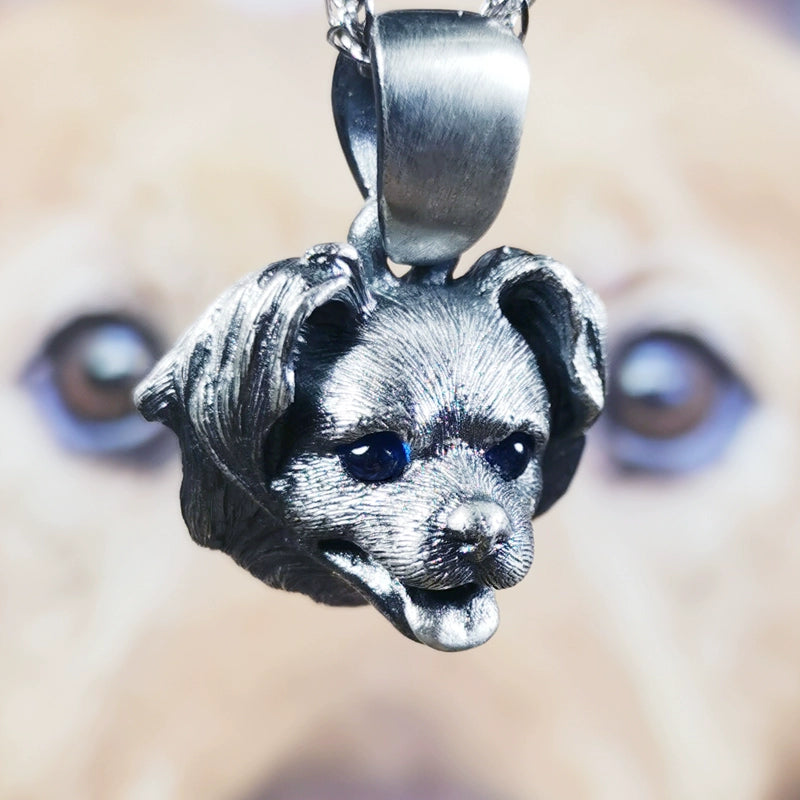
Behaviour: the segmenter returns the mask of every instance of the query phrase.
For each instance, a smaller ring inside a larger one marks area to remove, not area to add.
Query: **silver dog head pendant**
[[[495,591],[519,583],[533,562],[532,518],[546,511],[566,490],[581,458],[585,432],[602,409],[604,388],[604,316],[599,300],[556,261],[507,247],[485,254],[462,278],[453,277],[454,262],[495,216],[505,196],[445,202],[458,175],[469,190],[496,179],[507,185],[517,145],[504,134],[512,154],[468,166],[471,137],[457,131],[447,141],[449,165],[430,157],[443,136],[436,103],[402,114],[402,86],[419,83],[402,61],[406,49],[445,60],[433,69],[431,86],[449,61],[458,78],[439,92],[438,106],[474,108],[474,91],[457,62],[467,52],[502,53],[502,72],[518,61],[518,42],[502,25],[479,16],[440,12],[396,12],[373,20],[372,77],[340,55],[334,92],[340,136],[367,203],[353,225],[347,243],[316,246],[300,258],[281,261],[245,278],[218,299],[161,361],[136,392],[137,403],[145,418],[166,424],[178,435],[183,455],[182,509],[190,533],[199,544],[223,550],[267,585],[303,593],[322,603],[345,605],[373,604],[404,635],[440,650],[461,650],[484,643],[499,625]],[[386,155],[390,140],[408,138],[427,115],[437,118],[438,133],[407,151]],[[440,189],[438,202],[405,207],[402,196],[419,194],[426,173]],[[396,278],[388,268],[387,251],[414,265],[405,278]],[[520,120],[519,98],[499,101],[495,114]]]

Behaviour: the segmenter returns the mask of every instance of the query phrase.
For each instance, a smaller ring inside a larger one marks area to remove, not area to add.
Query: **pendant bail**
[[[375,17],[371,37],[371,72],[345,56],[340,56],[334,75],[334,116],[344,152],[364,197],[377,199],[381,234],[386,254],[396,263],[423,266],[453,261],[479,239],[493,223],[505,199],[517,157],[529,87],[529,65],[521,43],[507,27],[477,14],[443,11],[397,11]]]

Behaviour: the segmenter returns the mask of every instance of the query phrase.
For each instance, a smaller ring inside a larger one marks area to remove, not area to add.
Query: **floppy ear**
[[[264,440],[277,419],[288,409],[294,398],[294,364],[301,326],[313,311],[331,300],[342,301],[361,315],[371,302],[362,282],[357,252],[350,245],[324,245],[313,248],[302,258],[278,262],[234,285],[204,313],[137,388],[134,400],[145,418],[165,423],[178,434],[187,460],[187,449],[201,449],[222,473],[252,496],[262,494],[266,479],[263,455]]]
[[[605,312],[600,300],[565,267],[552,259],[509,248],[503,248],[484,255],[468,274],[477,284],[479,293],[490,296],[513,326],[522,334],[536,356],[549,395],[551,406],[551,428],[550,439],[542,461],[543,491],[536,510],[536,516],[549,509],[566,491],[577,468],[585,441],[585,432],[599,415],[604,403],[606,358],[605,349]]]
[[[211,306],[137,388],[134,399],[144,417],[169,425],[179,437],[183,459],[181,509],[192,538],[201,545],[223,550],[254,575],[271,586],[305,593],[323,602],[352,605],[365,602],[362,597],[337,580],[287,538],[269,488],[270,475],[265,464],[270,431],[294,401],[295,361],[303,344],[301,331],[310,314],[323,307],[346,317],[352,325],[370,310],[373,302],[364,287],[358,255],[350,245],[325,245],[313,248],[303,258],[276,263],[236,284]]]

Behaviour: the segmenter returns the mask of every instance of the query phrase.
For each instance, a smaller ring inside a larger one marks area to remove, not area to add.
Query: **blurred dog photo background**
[[[223,555],[194,545],[179,516],[180,465],[174,436],[136,415],[129,392],[162,352],[226,286],[247,273],[327,241],[343,241],[361,202],[338,145],[328,102],[333,62],[322,3],[270,0],[18,0],[0,3],[0,261],[3,279],[0,407],[3,531],[0,541],[0,797],[267,800],[520,800],[539,798],[727,798],[785,800],[800,797],[800,529],[796,485],[800,462],[800,278],[796,267],[800,244],[800,48],[797,4],[722,0],[541,0],[532,8],[528,40],[533,89],[519,162],[505,207],[475,254],[506,244],[552,255],[603,296],[609,311],[609,397],[572,488],[555,509],[535,520],[536,558],[527,579],[498,595],[502,623],[489,643],[458,655],[438,653],[404,639],[371,608],[337,609],[265,587]]]

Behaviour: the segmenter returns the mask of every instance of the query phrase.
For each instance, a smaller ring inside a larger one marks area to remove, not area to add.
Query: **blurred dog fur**
[[[800,742],[800,542],[795,485],[800,451],[797,254],[800,195],[792,183],[800,165],[800,55],[792,45],[711,0],[618,0],[612,5],[570,0],[535,6],[529,43],[534,88],[522,154],[507,205],[480,249],[509,244],[551,254],[604,294],[610,312],[611,348],[643,330],[679,329],[710,343],[750,388],[755,404],[720,458],[702,470],[670,477],[632,475],[612,465],[602,430],[594,436],[575,484],[557,510],[536,521],[537,558],[528,580],[500,595],[502,623],[493,641],[467,654],[445,655],[409,644],[370,609],[333,609],[265,588],[224,557],[194,546],[178,518],[178,460],[157,467],[110,464],[61,450],[18,378],[47,335],[75,315],[112,308],[139,315],[173,338],[231,281],[267,262],[299,254],[317,242],[343,240],[360,201],[336,142],[327,97],[333,60],[321,9],[280,18],[202,0],[42,0],[0,6],[0,208],[0,255],[4,279],[0,466],[4,530],[0,540],[0,797],[9,798],[250,798],[418,797],[557,798],[784,798],[798,795]]]

